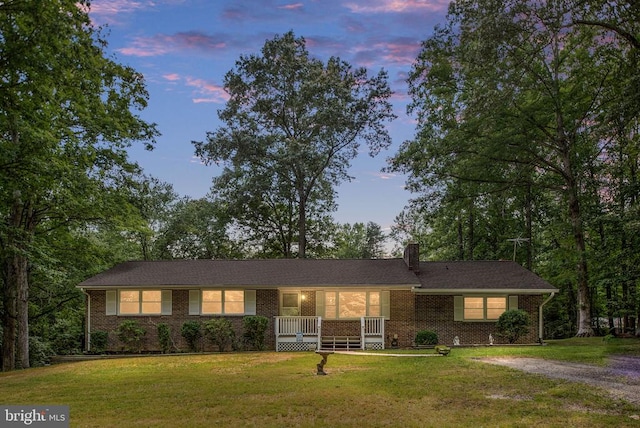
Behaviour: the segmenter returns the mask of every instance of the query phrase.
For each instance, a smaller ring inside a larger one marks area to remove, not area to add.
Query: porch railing
[[[361,328],[363,336],[384,336],[384,317],[361,317]]]
[[[301,316],[281,317],[277,316],[275,325],[276,329],[276,336],[287,335],[294,335],[301,333],[304,335],[319,335],[320,331],[320,324],[319,317],[307,317]]]
[[[320,350],[321,342],[321,329],[322,321],[321,317],[299,316],[276,316],[275,322],[276,350],[307,350],[313,347]]]

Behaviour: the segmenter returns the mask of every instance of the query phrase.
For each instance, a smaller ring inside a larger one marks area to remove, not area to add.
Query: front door
[[[285,292],[281,292],[280,297],[280,316],[300,316],[300,293],[296,291],[287,291]]]

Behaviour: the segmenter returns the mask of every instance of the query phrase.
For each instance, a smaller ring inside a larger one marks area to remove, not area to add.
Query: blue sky
[[[198,198],[207,194],[213,177],[220,172],[215,166],[205,166],[195,157],[192,141],[204,141],[207,132],[220,127],[217,111],[223,108],[227,97],[222,87],[224,76],[242,54],[258,53],[266,40],[290,30],[305,38],[311,55],[325,60],[331,56],[337,56],[355,66],[364,66],[374,75],[381,69],[387,70],[394,95],[392,99],[397,119],[388,126],[393,142],[391,148],[370,159],[365,146],[349,171],[354,179],[338,188],[338,211],[334,213],[335,221],[349,223],[374,221],[387,230],[412,196],[404,189],[404,176],[381,173],[388,158],[395,154],[400,144],[414,135],[414,122],[406,113],[407,95],[406,77],[424,39],[430,35],[435,25],[444,20],[449,0],[177,0],[93,0],[90,15],[96,25],[105,26],[109,52],[121,63],[129,65],[144,74],[150,95],[149,106],[142,114],[143,119],[156,123],[162,134],[154,151],[148,152],[137,146],[130,150],[131,158],[139,163],[147,174],[172,184],[179,194]]]

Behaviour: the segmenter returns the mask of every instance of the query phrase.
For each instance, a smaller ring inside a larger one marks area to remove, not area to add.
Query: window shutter
[[[516,295],[512,296],[508,296],[508,308],[509,310],[513,310],[518,309],[518,296]]]
[[[199,315],[200,313],[200,290],[189,290],[189,315]]]
[[[390,320],[390,291],[386,290],[388,291],[381,291],[380,297],[381,301],[381,316],[388,320],[389,318]]]
[[[170,290],[162,290],[161,299],[161,314],[164,315],[171,315],[172,313],[172,291]]]
[[[454,321],[463,321],[464,319],[464,303],[463,296],[454,296]]]
[[[113,290],[108,290],[110,291],[106,291],[106,315],[116,315],[117,313],[117,291]]]
[[[316,316],[320,316],[324,317],[325,313],[325,298],[324,291],[316,291]]]
[[[256,290],[244,290],[244,311],[246,315],[256,315]]]

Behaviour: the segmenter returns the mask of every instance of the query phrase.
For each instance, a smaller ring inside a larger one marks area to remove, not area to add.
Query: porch
[[[353,350],[357,349],[378,350],[384,349],[384,317],[362,317],[358,320],[343,321],[339,320],[324,320],[320,317],[312,316],[276,316],[275,324],[276,351],[289,351],[330,350]]]

